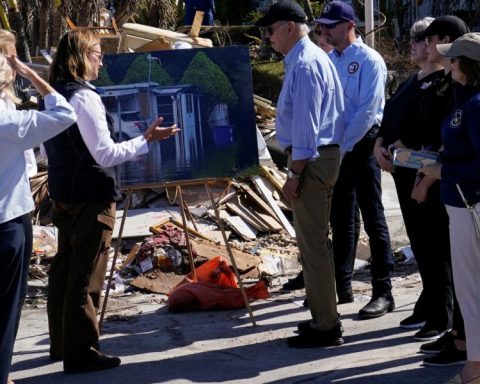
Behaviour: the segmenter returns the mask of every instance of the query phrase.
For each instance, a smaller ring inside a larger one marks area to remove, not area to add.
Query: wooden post
[[[247,297],[235,260],[226,236],[222,221],[220,215],[209,186],[208,183],[205,183],[205,187],[211,201],[212,207],[214,210],[217,221],[220,228],[225,245],[231,262],[238,281],[241,293],[243,298],[251,320],[253,326],[256,326],[256,322]]]
[[[194,20],[192,24],[192,26],[189,33],[190,37],[195,38],[199,36],[200,29],[203,22],[205,12],[203,11],[199,11],[197,10],[195,14]]]
[[[109,295],[111,283],[113,278],[113,275],[115,271],[115,267],[116,261],[119,251],[121,244],[123,231],[125,222],[129,207],[131,198],[132,190],[127,190],[124,210],[121,223],[117,240],[115,247],[114,255],[110,272],[110,274],[107,285],[104,299],[103,300],[101,313],[99,323],[99,330],[101,331]]]
[[[195,268],[191,246],[189,236],[189,231],[187,223],[187,221],[184,208],[184,202],[181,187],[177,186],[177,190],[180,201],[181,211],[182,214],[183,228],[185,235],[189,258],[190,267],[194,282],[198,282],[197,278]]]

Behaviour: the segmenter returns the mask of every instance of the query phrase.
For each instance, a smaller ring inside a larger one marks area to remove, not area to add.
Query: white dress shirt
[[[30,149],[44,141],[53,137],[74,123],[76,116],[70,104],[68,104],[64,97],[56,93],[48,94],[45,98],[45,111],[28,110],[22,111],[17,111],[14,105],[8,103],[8,98],[6,94],[0,92],[0,219],[0,224],[9,221],[32,211],[34,207],[28,177],[26,171],[26,163],[24,151]]]
[[[77,123],[81,136],[94,160],[102,167],[110,167],[115,166],[127,161],[134,160],[140,155],[148,154],[148,145],[145,137],[141,135],[130,140],[119,143],[115,143],[111,138],[107,123],[105,107],[99,95],[92,90],[86,89],[82,89],[74,94],[69,100],[77,115]]]

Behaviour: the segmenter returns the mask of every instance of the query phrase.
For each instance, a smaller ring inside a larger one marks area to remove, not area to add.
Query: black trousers
[[[451,266],[448,220],[448,216],[444,206],[440,201],[439,182],[436,183],[430,188],[426,202],[420,204],[411,198],[411,193],[416,179],[416,170],[398,167],[392,174],[395,184],[404,222],[414,255],[417,262],[423,285],[423,289],[414,309],[415,314],[426,319],[426,326],[441,330],[452,327],[452,315],[455,319],[454,328],[458,330],[459,334],[463,334],[463,321],[458,303],[454,303],[453,282]],[[455,306],[455,315],[452,314]]]
[[[102,288],[105,277],[108,258],[108,254],[115,217],[115,204],[111,202],[99,202],[72,204],[54,202],[53,209],[53,222],[59,229],[58,251],[52,262],[49,274],[49,283],[47,309],[48,315],[50,339],[50,353],[52,357],[59,358],[63,357],[64,365],[73,365],[81,363],[91,348],[99,342],[99,332],[97,316]]]
[[[372,283],[372,297],[391,296],[391,279],[394,269],[394,260],[381,197],[381,180],[380,169],[373,155],[373,146],[378,132],[373,128],[360,142],[356,144],[352,151],[347,153],[342,161],[339,178],[335,186],[332,204],[331,219],[336,280],[337,291],[339,295],[351,289],[351,283],[358,237],[355,226],[355,216],[356,204],[360,210],[363,219],[365,230],[369,236],[372,261],[371,265]]]
[[[27,282],[28,272],[32,248],[32,227],[30,213],[16,218],[7,222],[0,224],[0,259],[2,263],[0,270],[0,383],[5,383],[8,377],[14,344],[20,319],[21,311],[27,290]]]

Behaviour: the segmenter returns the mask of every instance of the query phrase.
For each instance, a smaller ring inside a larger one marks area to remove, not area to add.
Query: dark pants
[[[453,302],[454,298],[449,239],[448,216],[439,196],[439,183],[435,184],[430,188],[426,202],[420,204],[411,198],[411,194],[416,178],[416,170],[401,168],[397,168],[392,175],[394,180],[401,209],[407,233],[417,262],[423,285],[423,289],[414,309],[415,315],[426,319],[426,326],[442,330],[449,328],[452,324],[452,315],[453,305],[455,306],[454,327],[459,330],[459,334],[463,334],[463,321],[458,304]]]
[[[21,309],[26,295],[28,271],[32,247],[32,227],[29,214],[9,221],[4,223],[0,224],[0,259],[2,263],[2,268],[0,268],[0,384],[6,383],[9,372],[13,350],[14,343],[20,319]]]
[[[51,265],[49,276],[48,302],[47,306],[51,346],[50,351],[51,357],[64,358],[64,365],[70,365],[80,364],[90,349],[98,343],[99,335],[97,316],[102,288],[106,272],[108,254],[115,217],[115,204],[110,202],[71,204],[54,202],[53,211],[53,222],[59,229],[58,251]]]
[[[351,283],[355,258],[357,238],[355,227],[355,207],[357,203],[363,219],[365,230],[369,237],[372,262],[371,266],[373,297],[391,296],[391,279],[394,269],[394,261],[390,243],[390,239],[381,198],[381,179],[380,170],[372,153],[377,131],[373,128],[360,142],[356,144],[352,151],[347,153],[342,161],[339,178],[335,186],[332,204],[331,220],[337,291],[339,295],[351,290]]]

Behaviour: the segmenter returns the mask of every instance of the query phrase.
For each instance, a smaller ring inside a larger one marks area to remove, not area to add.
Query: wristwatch
[[[288,169],[287,174],[288,179],[299,179],[300,177],[300,175],[291,169]]]

